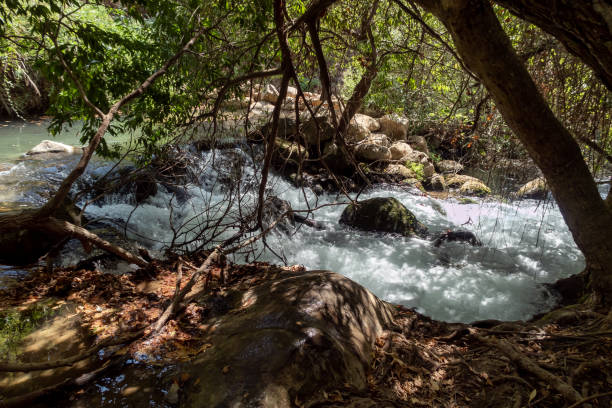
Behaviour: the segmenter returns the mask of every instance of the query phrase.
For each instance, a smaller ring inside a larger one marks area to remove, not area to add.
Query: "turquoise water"
[[[81,146],[78,133],[81,127],[80,125],[70,128],[56,137],[54,137],[48,132],[49,120],[26,121],[0,121],[0,162],[5,162],[15,160],[42,141],[47,139],[75,146]]]
[[[83,124],[79,122],[75,123],[73,127],[68,128],[55,137],[49,133],[47,129],[50,123],[50,119],[41,119],[24,122],[25,121],[0,121],[0,165],[17,160],[24,154],[43,140],[51,140],[74,146],[82,146],[79,133]],[[108,144],[124,143],[129,140],[130,136],[126,135],[115,137],[108,135],[105,138]]]

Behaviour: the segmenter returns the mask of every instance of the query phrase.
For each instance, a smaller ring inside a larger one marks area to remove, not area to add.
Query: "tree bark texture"
[[[612,214],[600,196],[595,183],[582,157],[578,144],[555,116],[538,90],[527,70],[514,51],[490,4],[484,0],[419,0],[420,4],[437,16],[449,30],[459,53],[467,65],[482,81],[490,92],[505,120],[522,142],[547,179],[565,220],[577,244],[585,255],[590,273],[590,284],[599,301],[608,304],[612,303]]]

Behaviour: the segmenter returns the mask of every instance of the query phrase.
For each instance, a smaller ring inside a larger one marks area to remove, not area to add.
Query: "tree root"
[[[494,347],[501,351],[512,360],[517,363],[519,367],[529,372],[549,384],[555,389],[568,401],[572,403],[576,403],[584,399],[577,390],[557,376],[542,368],[537,364],[522,353],[518,351],[509,343],[502,339],[498,340],[493,338],[486,337],[473,333],[472,336],[479,341],[489,346]]]
[[[581,405],[590,401],[601,397],[608,396],[612,395],[612,392],[604,392],[606,393],[601,393],[592,395],[581,400],[569,406],[568,408],[575,408]]]

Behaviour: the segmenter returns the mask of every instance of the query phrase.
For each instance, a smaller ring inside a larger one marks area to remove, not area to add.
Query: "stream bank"
[[[518,404],[551,407],[567,405],[593,396],[605,407],[612,399],[607,391],[612,383],[612,325],[609,316],[581,307],[562,308],[531,322],[482,321],[469,325],[436,321],[404,307],[381,302],[366,289],[341,276],[327,271],[307,271],[298,266],[281,268],[263,263],[245,265],[215,264],[205,284],[196,286],[190,303],[155,336],[117,341],[154,321],[175,293],[177,270],[182,270],[184,283],[207,254],[195,254],[191,257],[162,262],[128,275],[103,274],[98,271],[75,268],[56,270],[52,281],[42,273],[21,281],[12,291],[0,291],[3,312],[22,304],[45,305],[50,309],[27,330],[24,343],[13,341],[13,347],[29,346],[29,353],[20,353],[20,358],[39,363],[41,355],[50,355],[50,361],[79,354],[90,356],[71,368],[49,368],[38,372],[3,374],[0,378],[0,406],[129,407],[263,406],[268,407],[380,407],[409,406],[514,407]],[[29,390],[38,390],[27,399],[10,399]],[[27,339],[48,339],[35,346]],[[42,337],[42,333],[59,333],[63,336]],[[27,316],[40,305],[25,310]]]

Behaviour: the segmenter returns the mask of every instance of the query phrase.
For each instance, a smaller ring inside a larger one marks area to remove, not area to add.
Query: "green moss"
[[[470,198],[469,198],[462,197],[458,198],[458,203],[461,204],[477,204],[479,203],[475,200]]]
[[[398,233],[404,235],[422,234],[427,230],[409,210],[404,207],[397,199],[389,197],[390,198],[375,198],[359,202],[357,205],[351,204],[346,207],[341,218],[341,222],[354,227],[368,231],[374,231]]]

